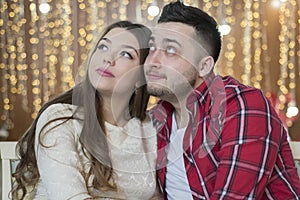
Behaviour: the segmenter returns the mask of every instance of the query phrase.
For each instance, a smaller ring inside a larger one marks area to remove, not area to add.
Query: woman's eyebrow
[[[127,48],[131,49],[135,51],[137,55],[139,55],[137,50],[135,50],[137,49],[133,47],[133,46],[125,44],[121,45],[122,48]],[[112,42],[110,39],[103,37],[105,38],[100,39],[103,40],[109,43],[113,43]]]
[[[137,49],[132,46],[128,45],[123,44],[125,45],[121,45],[121,47],[125,48],[129,48],[135,51],[137,55],[139,55],[137,50],[135,50]]]
[[[103,40],[109,43],[112,43],[110,39],[109,41],[109,39],[104,37],[105,38],[100,39]]]

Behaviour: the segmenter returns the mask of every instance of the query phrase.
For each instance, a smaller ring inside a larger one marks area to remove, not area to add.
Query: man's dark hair
[[[204,47],[209,54],[213,57],[215,62],[216,62],[219,56],[221,48],[221,36],[218,30],[218,25],[214,18],[209,15],[205,12],[195,7],[184,5],[181,1],[177,1],[168,4],[164,7],[160,17],[157,23],[177,22],[192,26],[195,29],[197,36],[196,40]]]

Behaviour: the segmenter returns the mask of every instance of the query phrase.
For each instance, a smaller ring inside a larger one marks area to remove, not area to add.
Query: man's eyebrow
[[[182,47],[182,46],[177,40],[168,38],[164,38],[163,41],[163,43],[175,43],[179,46]],[[155,37],[153,36],[151,36],[149,40],[150,41],[155,41]]]
[[[163,43],[175,43],[179,46],[182,47],[182,46],[177,40],[173,39],[165,38],[164,40],[163,38]]]

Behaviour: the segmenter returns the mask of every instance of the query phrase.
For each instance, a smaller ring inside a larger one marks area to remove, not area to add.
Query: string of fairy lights
[[[298,48],[296,48],[297,44],[297,40],[299,41],[299,29],[300,17],[299,19],[300,12],[296,0],[290,0],[280,6],[279,13],[279,22],[282,28],[281,29],[279,37],[280,43],[280,56],[279,60],[280,66],[280,75],[277,82],[279,89],[279,103],[277,107],[278,110],[285,110],[288,118],[287,122],[289,127],[292,125],[292,121],[289,119],[298,114],[298,109],[296,106],[296,75],[297,77],[296,68],[297,66],[296,57],[297,54],[299,58],[299,42],[298,43]],[[298,18],[298,26],[297,24],[297,20]],[[299,66],[299,60],[298,63]]]
[[[10,130],[14,128],[14,119],[18,111],[16,107],[20,105],[23,112],[30,114],[34,118],[44,102],[48,100],[55,95],[72,87],[76,84],[76,77],[83,74],[80,64],[87,58],[88,51],[92,48],[93,43],[106,25],[117,20],[132,20],[151,26],[155,24],[158,15],[162,6],[171,0],[143,0],[139,1],[119,0],[65,0],[61,1],[47,0],[1,0],[0,5],[0,52],[1,56],[0,65],[1,72],[0,99],[0,129]],[[268,92],[272,89],[270,83],[270,63],[272,59],[278,59],[278,66],[280,70],[277,81],[279,102],[277,106],[277,110],[286,110],[287,116],[292,117],[298,114],[296,102],[297,81],[300,75],[300,52],[299,48],[300,38],[300,21],[299,0],[273,0],[278,6],[280,30],[278,37],[280,44],[280,51],[279,58],[272,58],[268,55],[269,45],[267,34],[268,23],[265,10],[269,1],[265,0],[245,0],[241,1],[227,0],[184,0],[185,4],[198,7],[215,16],[220,25],[219,27],[223,34],[223,48],[220,60],[216,68],[216,72],[237,77],[245,84],[254,86]],[[156,99],[150,98],[150,105],[155,103]],[[287,125],[292,127],[292,121]]]

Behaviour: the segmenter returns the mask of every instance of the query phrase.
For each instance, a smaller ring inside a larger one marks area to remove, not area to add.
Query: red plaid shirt
[[[227,199],[276,199],[280,200],[299,199],[300,189],[300,182],[290,148],[287,139],[287,133],[282,123],[262,91],[241,84],[231,77],[222,77],[212,74],[207,80],[201,84],[187,100],[187,107],[189,111],[190,118],[183,141],[184,161],[189,184],[194,199],[208,199],[212,200]],[[173,107],[165,101],[160,101],[156,107],[151,110],[154,124],[158,132],[158,148],[157,171],[160,187],[166,200],[165,182],[168,146],[170,139]]]

